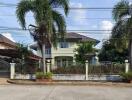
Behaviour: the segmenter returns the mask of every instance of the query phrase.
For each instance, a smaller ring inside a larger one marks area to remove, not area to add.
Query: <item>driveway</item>
[[[0,85],[6,85],[10,83],[7,82],[8,78],[4,78],[0,77]]]
[[[132,100],[132,88],[120,87],[96,86],[36,86],[14,85],[0,85],[0,100]]]

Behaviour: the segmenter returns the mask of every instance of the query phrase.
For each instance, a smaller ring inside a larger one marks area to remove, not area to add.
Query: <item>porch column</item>
[[[14,79],[15,73],[15,63],[10,63],[10,67],[11,65],[10,70],[10,79]]]
[[[76,65],[76,61],[74,56],[73,59],[73,65]]]
[[[51,69],[55,69],[56,67],[55,61],[55,57],[52,57],[51,64]]]
[[[41,68],[41,59],[39,59],[39,68]]]

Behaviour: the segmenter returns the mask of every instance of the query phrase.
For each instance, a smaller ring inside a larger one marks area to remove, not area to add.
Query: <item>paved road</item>
[[[29,86],[11,85],[0,85],[0,100],[132,100],[132,88],[126,88],[112,87],[94,86]]]

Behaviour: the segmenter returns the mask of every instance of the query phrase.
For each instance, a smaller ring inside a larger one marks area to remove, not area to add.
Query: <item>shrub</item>
[[[123,79],[130,80],[132,80],[132,72],[127,72],[129,73],[120,73],[120,75],[121,75]]]
[[[44,73],[42,72],[36,72],[36,79],[43,79]]]
[[[50,72],[45,73],[41,72],[36,72],[36,79],[52,79],[52,73]]]
[[[48,72],[44,74],[44,79],[52,79],[52,73],[50,72]]]

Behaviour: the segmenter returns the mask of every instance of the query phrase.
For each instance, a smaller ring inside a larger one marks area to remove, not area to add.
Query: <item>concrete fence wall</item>
[[[85,75],[75,74],[77,75],[73,74],[54,74],[52,77],[53,80],[86,80]],[[121,77],[118,75],[100,75],[102,76],[96,75],[89,75],[88,78],[88,80],[101,81],[121,81]],[[35,79],[35,75],[28,74],[24,75],[19,74],[15,74],[15,77],[13,78],[18,79]]]

